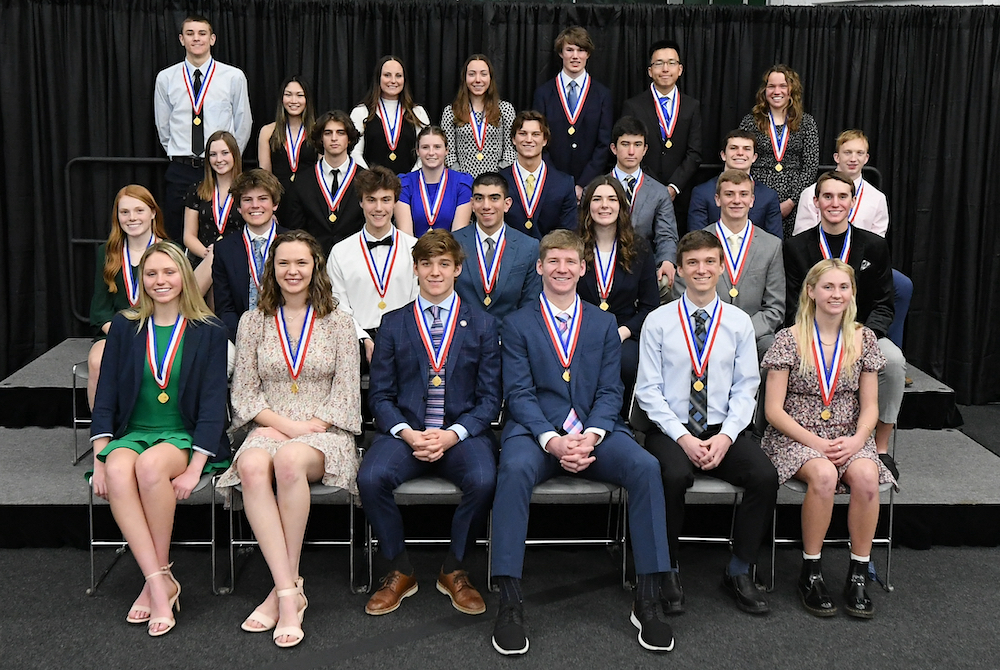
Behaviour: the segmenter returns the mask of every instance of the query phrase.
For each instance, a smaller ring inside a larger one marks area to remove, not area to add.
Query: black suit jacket
[[[643,169],[653,173],[657,180],[666,185],[672,184],[683,191],[687,188],[701,163],[702,139],[702,124],[699,100],[680,92],[679,116],[671,138],[672,146],[668,150],[661,138],[658,119],[651,92],[648,87],[639,94],[625,101],[621,116],[632,116],[642,121],[647,129],[647,143],[651,146],[642,162]]]
[[[212,271],[215,312],[227,329],[229,340],[235,343],[238,323],[242,314],[249,310],[249,289],[250,277],[248,261],[243,234],[229,236],[215,244]],[[286,228],[276,226],[275,235],[287,232]]]
[[[344,239],[361,230],[364,224],[364,216],[352,179],[336,212],[337,218],[336,222],[329,222],[330,210],[317,179],[314,165],[308,170],[299,172],[283,204],[284,213],[279,212],[277,216],[280,223],[289,229],[303,229],[313,235],[321,245],[324,256],[328,256],[333,246]],[[359,167],[355,176],[364,170]]]
[[[637,254],[631,265],[631,272],[626,272],[618,259],[611,291],[608,297],[608,311],[616,317],[618,326],[627,326],[631,332],[631,337],[638,341],[643,322],[651,311],[659,306],[659,290],[656,278],[656,262],[648,243],[642,238],[636,236]],[[588,262],[585,275],[578,283],[577,292],[584,301],[599,306],[601,302],[597,281],[596,262]]]
[[[594,178],[606,172],[612,157],[609,147],[611,142],[611,133],[614,121],[610,90],[591,77],[588,95],[575,125],[573,135],[568,134],[569,122],[563,109],[557,88],[560,84],[557,77],[542,84],[534,93],[533,108],[545,115],[551,132],[551,137],[546,147],[546,156],[555,168],[572,176],[576,185],[584,187]]]

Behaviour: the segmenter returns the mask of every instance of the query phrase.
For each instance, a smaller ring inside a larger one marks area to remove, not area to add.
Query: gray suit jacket
[[[637,194],[631,214],[633,227],[637,233],[648,241],[653,250],[657,268],[665,259],[676,265],[676,251],[678,239],[677,225],[673,205],[667,188],[648,173],[644,173],[644,180]]]

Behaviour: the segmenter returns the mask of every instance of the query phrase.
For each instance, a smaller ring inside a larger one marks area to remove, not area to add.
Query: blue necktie
[[[578,84],[574,81],[569,81],[568,88],[567,100],[569,108],[571,112],[575,112],[579,99],[578,90]]]
[[[259,237],[254,239],[253,244],[253,258],[255,266],[257,270],[258,277],[263,276],[263,248],[265,240]],[[249,283],[249,309],[252,310],[256,309],[259,295],[257,287],[252,277]]]

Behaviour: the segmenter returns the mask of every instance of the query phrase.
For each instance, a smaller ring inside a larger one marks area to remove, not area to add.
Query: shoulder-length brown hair
[[[786,123],[790,132],[798,132],[804,114],[803,103],[803,90],[800,78],[796,71],[784,64],[777,64],[766,71],[762,78],[762,82],[756,94],[756,103],[752,111],[757,126],[761,133],[768,134],[769,112],[770,107],[766,99],[766,89],[769,76],[773,73],[780,73],[784,75],[789,88],[789,103],[786,113]]]
[[[382,69],[386,63],[394,61],[398,63],[403,70],[404,82],[399,102],[403,109],[403,117],[406,122],[418,128],[422,126],[421,122],[416,116],[414,110],[415,105],[413,101],[409,85],[409,79],[407,75],[405,65],[400,57],[392,55],[386,55],[381,58],[375,68],[372,85],[361,103],[367,108],[368,114],[365,120],[365,124],[376,116],[377,110],[381,97],[381,88],[380,83]]]
[[[303,90],[305,97],[305,107],[300,117],[305,138],[308,138],[316,117],[315,108],[310,88],[306,80],[300,75],[293,75],[283,82],[275,116],[275,126],[269,139],[269,146],[272,152],[280,151],[286,142],[286,126],[288,122],[288,116],[283,103],[284,90],[292,83],[298,83]]]
[[[231,174],[233,180],[242,173],[242,156],[237,142],[234,136],[227,131],[221,130],[213,133],[206,142],[206,146],[204,162],[205,177],[198,187],[197,192],[200,199],[204,201],[212,201],[217,183],[216,173],[212,167],[208,156],[210,148],[215,141],[222,140],[227,146],[233,156],[234,164]]]
[[[151,193],[146,187],[136,184],[129,184],[119,190],[113,202],[111,227],[105,247],[105,262],[102,273],[104,281],[108,288],[109,293],[117,293],[116,277],[122,269],[121,264],[126,236],[118,219],[117,209],[121,198],[126,196],[136,198],[148,206],[153,211],[152,230],[157,239],[167,239],[164,224],[164,215]]]
[[[589,182],[582,197],[578,216],[579,232],[585,247],[585,260],[590,263],[594,262],[596,242],[595,225],[590,209],[590,203],[598,187],[605,185],[612,187],[617,196],[619,204],[619,212],[616,224],[616,236],[618,247],[618,256],[625,271],[630,273],[632,264],[637,255],[637,245],[626,194],[618,179],[610,175],[602,175]]]
[[[173,242],[161,240],[148,247],[140,259],[139,274],[141,282],[147,260],[155,253],[163,253],[177,266],[182,278],[182,289],[179,298],[179,314],[190,321],[209,322],[215,317],[208,307],[200,291],[191,266],[183,251]],[[139,303],[133,308],[122,311],[127,318],[138,322],[138,329],[142,328],[149,317],[153,314],[154,308],[153,300],[143,287],[139,292]]]
[[[455,125],[460,126],[470,124],[470,96],[466,80],[466,76],[469,66],[473,61],[480,60],[486,63],[490,77],[490,83],[484,95],[484,110],[488,124],[499,127],[501,122],[500,98],[493,65],[487,56],[483,54],[472,54],[465,62],[462,69],[460,86],[452,105],[452,109]]]
[[[277,283],[275,275],[274,260],[278,248],[283,244],[293,242],[302,242],[307,245],[314,262],[307,300],[313,308],[317,318],[322,318],[335,310],[338,304],[332,293],[332,286],[326,270],[326,262],[321,247],[312,235],[303,230],[293,230],[276,236],[272,243],[266,259],[257,308],[269,317],[275,315],[279,306],[284,305],[284,297]]]

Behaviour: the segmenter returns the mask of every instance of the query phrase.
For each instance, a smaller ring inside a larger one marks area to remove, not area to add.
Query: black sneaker
[[[670,625],[660,620],[657,611],[657,600],[641,600],[637,599],[634,603],[630,618],[633,625],[639,630],[638,639],[639,644],[645,649],[656,652],[670,652],[674,646],[674,638]]]
[[[529,642],[525,635],[524,624],[523,606],[520,602],[500,606],[491,642],[496,651],[504,655],[518,655],[526,653],[529,647]]]

